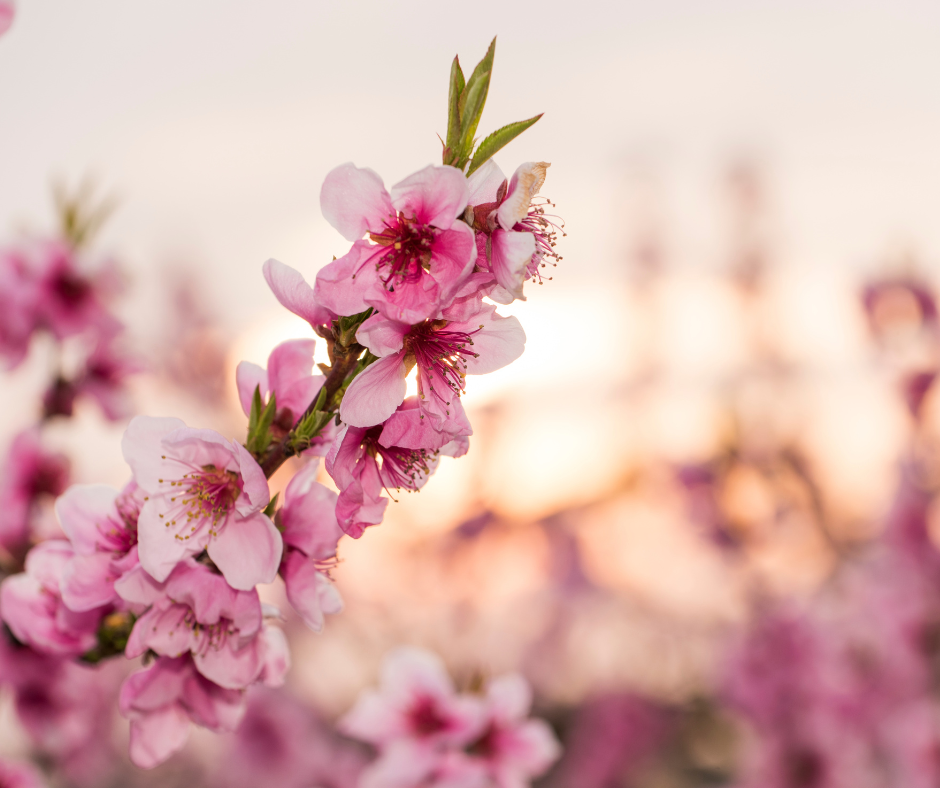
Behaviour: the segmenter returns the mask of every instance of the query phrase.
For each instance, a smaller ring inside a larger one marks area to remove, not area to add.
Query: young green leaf
[[[247,449],[255,455],[260,455],[266,450],[271,440],[270,429],[276,414],[276,397],[272,391],[271,397],[261,413],[253,431],[249,431],[247,443]],[[260,390],[256,387],[256,393],[260,402]]]
[[[496,36],[490,44],[486,53],[483,58],[475,67],[466,83],[468,89],[483,76],[484,73],[491,73],[494,60],[495,52]],[[461,118],[464,116],[464,110],[468,97],[466,91],[464,91],[459,102],[459,110]]]
[[[499,129],[488,136],[481,142],[473,156],[473,158],[467,171],[467,175],[471,174],[503,147],[539,120],[543,114],[539,114],[530,119],[509,124]]]
[[[486,72],[469,82],[465,91],[466,103],[461,118],[460,136],[457,147],[459,154],[457,167],[462,168],[469,159],[473,146],[475,133],[481,117],[487,96],[491,72]]]
[[[276,493],[270,500],[268,504],[263,511],[263,514],[270,518],[273,518],[276,511],[278,499],[280,493]]]
[[[452,66],[450,77],[448,108],[448,121],[446,143],[447,148],[454,149],[458,141],[460,126],[460,114],[459,107],[460,99],[465,87],[465,79],[459,62],[459,58],[455,56]]]
[[[253,395],[249,418],[248,431],[249,436],[255,432],[260,418],[263,406],[259,385],[255,389]]]

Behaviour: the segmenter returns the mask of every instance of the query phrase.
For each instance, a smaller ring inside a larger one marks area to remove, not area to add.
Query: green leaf
[[[495,52],[496,36],[490,44],[486,53],[483,58],[475,67],[469,79],[466,84],[468,89],[482,77],[484,73],[491,73],[494,60]],[[464,114],[464,109],[468,99],[467,91],[463,91],[459,101],[458,108],[461,119]]]
[[[275,495],[270,499],[269,503],[262,512],[270,518],[273,518],[275,513],[279,496],[279,493],[275,493]]]
[[[522,121],[509,124],[492,133],[481,142],[475,153],[466,174],[471,174],[503,147],[527,129],[533,125],[542,117],[542,113],[532,118]]]
[[[465,108],[461,116],[461,122],[460,135],[457,147],[459,153],[457,167],[461,168],[465,165],[473,146],[475,133],[481,117],[487,96],[491,72],[485,72],[478,78],[469,82],[464,94],[466,98]]]
[[[271,440],[270,429],[276,414],[276,397],[272,391],[271,397],[261,413],[253,429],[249,429],[246,447],[252,454],[259,455],[266,450]],[[255,395],[258,399],[260,407],[260,387],[256,387]],[[253,399],[252,411],[255,412],[255,404]]]
[[[248,433],[249,437],[257,430],[257,426],[259,422],[263,406],[260,390],[260,385],[257,385],[253,394],[249,418]]]
[[[448,111],[448,121],[446,143],[447,148],[454,149],[458,141],[460,125],[460,111],[459,107],[460,99],[465,87],[465,79],[459,62],[459,58],[455,56],[451,69],[449,90]]]

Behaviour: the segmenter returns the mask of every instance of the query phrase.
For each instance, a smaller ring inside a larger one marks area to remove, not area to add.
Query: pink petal
[[[410,325],[386,318],[383,314],[374,314],[361,324],[357,331],[356,340],[377,356],[382,357],[396,353],[402,349],[404,338],[410,329]]]
[[[108,520],[117,516],[115,502],[118,492],[115,488],[105,485],[72,485],[55,501],[55,513],[60,525],[77,553],[90,554],[96,551],[100,535],[99,526],[107,528]]]
[[[468,200],[469,204],[474,206],[495,201],[499,187],[506,179],[504,174],[492,158],[491,158],[472,174],[468,178],[468,185],[469,191]]]
[[[535,238],[531,233],[506,231],[497,228],[491,235],[490,253],[490,265],[498,284],[515,299],[524,300],[523,286],[526,276],[526,268],[535,252]]]
[[[177,564],[187,556],[198,554],[205,547],[208,534],[200,533],[197,538],[186,541],[179,539],[167,524],[167,506],[162,496],[146,501],[140,512],[138,520],[138,541],[140,565],[146,572],[159,582],[165,581]]]
[[[266,476],[251,453],[240,443],[233,440],[232,444],[238,463],[238,469],[242,482],[242,494],[236,499],[235,508],[239,515],[244,516],[259,511],[268,505],[270,498],[270,492]]]
[[[233,650],[230,646],[212,647],[194,654],[193,659],[197,669],[205,677],[214,683],[226,689],[243,689],[255,682],[263,667],[257,641],[253,641],[239,650]]]
[[[208,553],[232,588],[248,591],[260,584],[273,582],[281,560],[283,545],[280,533],[268,517],[260,513],[241,519],[232,518],[218,534],[208,542]]]
[[[462,323],[451,323],[447,328],[457,331],[469,332],[479,329],[473,336],[473,349],[478,355],[467,360],[467,374],[486,374],[502,368],[520,357],[524,351],[526,335],[517,318],[499,316],[492,305],[486,305],[477,315]]]
[[[151,769],[162,763],[184,746],[188,737],[190,722],[184,710],[177,705],[173,704],[132,721],[130,733],[130,758],[135,765],[143,769]]]
[[[337,494],[314,480],[317,470],[316,464],[311,464],[294,476],[285,493],[284,505],[279,514],[279,523],[283,529],[283,537],[285,544],[303,552],[308,557],[319,560],[335,556],[337,543],[343,533],[336,522],[335,509]]]
[[[464,222],[455,222],[451,228],[439,234],[433,242],[431,254],[430,274],[441,287],[441,301],[448,302],[454,298],[464,280],[469,276],[473,269],[477,254],[476,240],[473,231]]]
[[[497,218],[503,229],[510,230],[527,215],[532,198],[536,195],[543,184],[546,176],[546,172],[550,164],[545,162],[526,162],[519,166],[511,178],[505,199],[500,206],[497,212]]]
[[[488,709],[493,716],[504,721],[521,720],[527,716],[531,707],[532,699],[532,690],[525,678],[518,674],[509,674],[495,678],[488,683],[486,692]]]
[[[279,393],[285,390],[298,380],[311,376],[313,365],[313,359],[316,343],[314,339],[296,339],[280,343],[269,355],[267,368],[271,390]],[[277,403],[280,408],[285,405],[279,397]]]
[[[309,628],[316,632],[322,631],[325,613],[332,614],[339,612],[342,608],[342,601],[334,586],[327,577],[317,570],[312,561],[299,551],[291,551],[282,569],[288,600],[293,608],[298,613]]]
[[[161,585],[141,566],[137,566],[129,571],[115,582],[115,589],[119,596],[133,608],[136,612],[151,605],[159,599],[163,594]]]
[[[158,481],[162,476],[162,439],[171,433],[186,426],[184,422],[176,418],[159,418],[144,416],[137,416],[129,423],[122,439],[122,450],[125,460],[131,468],[138,485],[150,493],[158,487]]]
[[[291,411],[295,424],[316,398],[325,381],[325,377],[321,375],[312,375],[277,391],[277,404],[279,412],[283,407]]]
[[[299,272],[274,259],[270,259],[263,265],[263,275],[273,293],[282,306],[314,326],[331,322],[332,316],[328,308],[317,299],[314,291]]]
[[[399,409],[388,418],[379,437],[379,442],[382,446],[389,447],[398,446],[403,448],[433,450],[439,449],[448,442],[449,436],[434,429],[428,419],[424,418],[421,410],[417,405],[416,398],[409,398],[405,404],[413,404],[413,407]]]
[[[254,363],[243,361],[238,364],[236,371],[236,382],[240,403],[246,416],[250,416],[252,403],[255,390],[259,388],[263,402],[269,390],[268,375],[264,369]]]
[[[395,411],[404,399],[406,392],[406,377],[407,373],[402,352],[379,359],[357,375],[346,389],[340,408],[340,417],[346,423],[355,427],[369,427],[383,422]]]
[[[268,687],[283,687],[291,663],[289,646],[284,632],[279,628],[266,625],[259,636],[260,641],[259,646],[262,652],[263,668],[258,680]]]
[[[90,555],[76,555],[64,570],[61,584],[62,600],[73,611],[88,611],[109,603],[115,599],[114,578],[112,571],[112,555],[108,553],[94,553]]]
[[[329,263],[318,271],[314,287],[314,293],[321,302],[338,315],[353,315],[364,311],[368,306],[363,299],[364,293],[375,276],[374,266],[369,259],[380,248],[364,241],[357,241],[346,255]]]
[[[429,165],[395,185],[391,191],[391,200],[396,210],[401,212],[409,219],[414,218],[420,223],[444,229],[450,228],[467,205],[469,190],[466,178],[462,172],[454,167]]]
[[[321,188],[320,203],[324,218],[349,241],[356,241],[369,232],[381,233],[385,227],[385,221],[394,221],[395,213],[388,193],[379,175],[369,168],[357,168],[353,163],[349,162],[336,167],[328,173]]]

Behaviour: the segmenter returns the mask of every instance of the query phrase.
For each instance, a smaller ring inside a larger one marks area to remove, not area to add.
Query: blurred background
[[[466,458],[445,461],[427,488],[390,506],[385,524],[341,545],[336,579],[347,608],[317,636],[290,620],[293,698],[321,720],[335,720],[376,677],[383,653],[399,644],[422,645],[442,654],[459,682],[520,669],[536,688],[536,710],[554,724],[568,752],[545,784],[576,787],[938,785],[936,705],[930,676],[891,697],[892,709],[916,705],[919,720],[851,735],[851,742],[878,740],[850,769],[830,766],[841,744],[834,723],[807,737],[819,751],[810,760],[755,694],[810,656],[787,626],[807,628],[823,639],[826,675],[863,624],[870,642],[891,641],[898,607],[920,606],[911,630],[897,636],[930,668],[934,655],[920,637],[934,621],[935,564],[924,567],[940,529],[933,502],[940,415],[931,387],[940,359],[934,290],[940,246],[940,50],[935,46],[940,6],[923,2],[818,2],[427,3],[165,2],[154,4],[21,0],[12,29],[0,41],[0,227],[4,243],[53,232],[52,185],[90,182],[117,205],[93,246],[119,262],[127,287],[117,309],[145,371],[130,379],[133,410],[241,436],[245,427],[233,383],[238,361],[260,363],[279,341],[313,334],[266,291],[260,265],[272,256],[312,277],[347,245],[319,214],[319,187],[329,169],[347,160],[377,170],[389,185],[440,157],[450,59],[472,66],[497,34],[496,64],[483,124],[487,130],[544,111],[542,121],[495,157],[507,174],[525,160],[552,162],[544,189],[567,225],[554,278],[501,312],[518,315],[529,337],[524,357],[504,370],[469,381],[466,403],[475,432]],[[79,400],[72,420],[46,428],[48,445],[71,455],[74,481],[120,484],[129,476],[119,448],[124,425]],[[49,362],[40,343],[0,387],[0,435],[7,442],[34,418]],[[142,778],[149,785],[199,784],[208,755],[228,746],[223,738],[196,734],[188,754]],[[23,754],[31,747],[6,703],[0,754]],[[866,594],[914,574],[925,582],[877,605]],[[842,699],[870,693],[872,672],[841,682]],[[818,704],[795,692],[780,713],[788,719]],[[746,688],[750,648],[772,655]],[[885,682],[913,675],[894,661]]]

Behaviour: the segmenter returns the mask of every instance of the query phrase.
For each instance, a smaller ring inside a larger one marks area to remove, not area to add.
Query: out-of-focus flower
[[[459,217],[467,204],[469,192],[465,176],[453,166],[428,166],[392,187],[391,193],[385,190],[381,179],[374,171],[347,163],[329,172],[321,190],[321,208],[326,219],[354,246],[348,254],[324,267],[318,274],[314,291],[319,302],[337,314],[356,315],[371,306],[388,317],[411,325],[435,316],[453,300],[461,284],[471,272],[477,255],[473,232]],[[367,233],[372,243],[360,240]]]
[[[197,671],[191,657],[184,656],[179,658],[159,657],[150,666],[131,675],[124,683],[121,689],[119,702],[121,713],[131,721],[130,758],[140,768],[152,768],[168,758],[185,744],[191,721],[210,730],[218,732],[231,732],[237,728],[245,712],[245,690],[225,689],[208,680]]]
[[[273,424],[286,434],[297,422],[316,396],[324,381],[323,375],[312,375],[315,341],[311,339],[299,339],[281,343],[269,354],[267,370],[249,362],[241,362],[236,369],[236,378],[240,402],[246,416],[250,415],[253,396],[256,388],[260,389],[263,404],[267,403],[269,396],[276,397],[277,410]]]
[[[4,788],[44,788],[45,783],[37,769],[27,762],[18,762],[0,759],[0,785]],[[3,7],[0,3],[0,15],[3,11]],[[0,35],[3,31],[2,26],[0,26]]]
[[[405,378],[412,364],[418,367],[418,402],[422,418],[426,418],[436,431],[456,437],[472,434],[460,400],[466,375],[492,373],[520,357],[525,347],[525,334],[517,318],[497,316],[494,306],[480,303],[474,312],[460,320],[426,322],[412,327],[377,314],[366,320],[358,330],[357,339],[379,358],[354,379],[345,393],[340,411],[343,421],[353,426],[367,427],[382,423],[392,415],[405,398]]]
[[[324,621],[324,614],[335,614],[342,610],[343,602],[328,573],[336,561],[337,542],[344,533],[337,521],[335,512],[337,495],[316,481],[317,465],[312,462],[295,475],[285,490],[283,507],[279,510],[276,520],[281,529],[285,545],[285,553],[280,571],[285,583],[288,601],[313,631],[321,631]]]
[[[40,443],[38,430],[30,429],[20,433],[14,438],[5,461],[0,486],[0,547],[13,555],[23,552],[30,539],[31,515],[43,498],[54,498],[63,492],[69,481],[69,460],[64,454],[45,451]]]
[[[485,719],[481,734],[467,748],[474,769],[479,769],[497,788],[515,788],[526,785],[534,778],[542,775],[561,754],[561,748],[549,726],[542,720],[528,718],[532,701],[531,688],[521,675],[506,675],[488,682],[484,701]]]
[[[283,691],[255,688],[248,692],[247,712],[237,730],[227,741],[214,781],[220,788],[255,788],[260,785],[275,785],[281,788],[307,788],[314,785],[332,788],[358,788],[359,776],[367,760],[363,748],[341,738],[294,697]]]
[[[458,694],[444,665],[436,655],[420,649],[403,647],[388,654],[383,663],[379,690],[365,690],[354,707],[338,724],[342,732],[380,748],[397,741],[406,740],[418,746],[433,747],[442,744],[461,746],[471,741],[482,726],[483,710],[477,699]]]
[[[15,14],[15,6],[12,0],[0,0],[0,36],[9,30],[12,25]]]
[[[272,522],[262,511],[269,501],[269,491],[265,474],[241,443],[227,440],[214,431],[188,428],[180,419],[137,417],[128,426],[122,442],[124,456],[134,473],[135,482],[147,493],[138,521],[139,553],[142,567],[159,582],[165,580],[180,561],[205,549],[228,583],[238,590],[251,590],[255,585],[273,581],[280,564],[283,546],[281,536]]]
[[[116,581],[138,564],[137,549],[137,517],[143,501],[143,492],[132,482],[122,492],[105,485],[72,485],[56,502],[56,513],[61,526],[71,542],[74,555],[64,569],[61,588],[63,601],[74,611],[84,611],[119,602],[114,586]]]
[[[101,608],[85,611],[72,611],[62,602],[61,587],[64,572],[74,555],[71,545],[65,540],[49,540],[34,547],[26,557],[26,572],[6,578],[0,586],[0,615],[17,639],[41,653],[64,656],[78,656],[90,650],[97,642],[96,632],[105,609]]]

